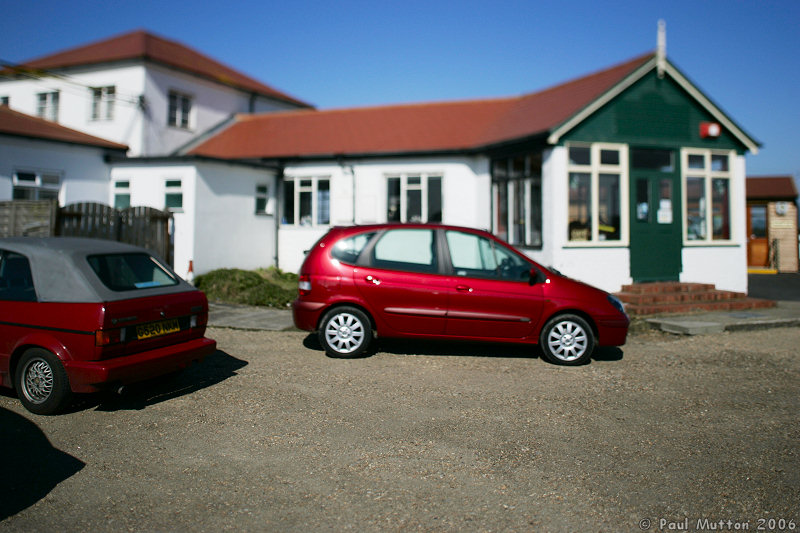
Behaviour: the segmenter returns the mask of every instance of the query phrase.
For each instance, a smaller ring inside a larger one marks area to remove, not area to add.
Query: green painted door
[[[674,163],[674,152],[666,150],[641,150],[633,149],[631,153],[630,196],[631,201],[630,230],[630,270],[634,282],[662,281],[678,281],[681,270],[681,233],[680,176]]]

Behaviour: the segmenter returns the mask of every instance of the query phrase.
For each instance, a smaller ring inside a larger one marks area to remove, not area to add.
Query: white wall
[[[132,154],[140,154],[142,142],[142,114],[138,104],[138,98],[144,91],[145,70],[141,64],[127,63],[118,66],[101,68],[89,67],[79,70],[70,70],[66,78],[46,77],[48,78],[0,81],[0,95],[10,97],[9,107],[32,116],[37,116],[37,93],[59,91],[59,108],[58,121],[61,125],[129,146]],[[91,120],[92,94],[89,87],[116,86],[116,97],[113,120]]]
[[[275,262],[275,207],[276,180],[274,171],[263,169],[204,162],[197,165],[196,197],[197,206],[195,228],[196,237],[192,254],[196,275],[220,268],[240,268],[248,270],[272,266]],[[255,214],[256,185],[267,185],[273,214]]]
[[[133,161],[114,164],[111,179],[130,181],[131,205],[165,209],[166,180],[180,179],[183,196],[183,208],[174,212],[174,270],[184,277],[192,260],[195,276],[219,268],[234,268],[252,269],[274,265],[274,216],[255,215],[256,185],[268,185],[271,196],[275,194],[274,171],[224,163],[193,161],[182,161],[155,163]],[[113,204],[113,188],[105,202]]]
[[[95,202],[106,203],[108,198],[110,169],[103,159],[104,151],[99,148],[0,135],[0,200],[11,200],[13,191],[13,176],[16,170],[57,172],[61,177],[61,189],[59,195],[59,203],[63,205],[76,202]]]
[[[326,177],[331,179],[331,225],[343,225],[385,223],[387,210],[386,175],[404,173],[423,173],[443,176],[443,223],[486,229],[490,227],[491,221],[489,164],[485,158],[469,157],[431,157],[405,160],[397,158],[390,158],[378,160],[348,161],[341,165],[329,162],[300,164],[287,167],[284,172],[287,177]],[[279,233],[279,267],[286,271],[298,272],[304,258],[304,254],[330,227],[299,227],[281,226]]]

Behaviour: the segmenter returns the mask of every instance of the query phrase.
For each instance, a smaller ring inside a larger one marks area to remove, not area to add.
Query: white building
[[[110,163],[107,202],[123,206],[127,202],[171,209],[175,212],[175,268],[180,274],[192,260],[197,274],[216,268],[278,265],[285,270],[297,270],[307,249],[332,225],[397,221],[440,222],[489,229],[544,264],[612,292],[631,282],[670,280],[715,283],[719,289],[747,292],[745,193],[745,153],[756,153],[759,145],[668,61],[662,49],[545,90],[512,98],[318,111],[292,98],[233,90],[231,104],[225,108],[217,78],[165,66],[153,52],[117,63],[113,59],[116,49],[135,39],[180,46],[145,34],[129,34],[112,46],[90,45],[97,56],[80,68],[76,52],[72,69],[92,71],[92,84],[102,84],[106,68],[147,68],[132,86],[114,85],[115,95],[144,95],[145,108],[131,112],[113,138],[128,143],[137,157],[112,157]],[[47,99],[28,81],[16,77],[0,84],[0,98],[8,94],[11,105],[36,95],[46,113]],[[95,109],[102,109],[102,90],[83,103],[82,120],[86,130],[97,127]],[[58,54],[39,60],[46,65],[57,61]]]

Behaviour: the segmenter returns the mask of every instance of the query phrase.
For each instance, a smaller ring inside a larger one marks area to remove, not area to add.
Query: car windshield
[[[170,272],[155,259],[147,254],[141,253],[125,253],[121,254],[112,254],[94,255],[87,258],[92,269],[105,286],[114,291],[126,291],[175,285],[179,282]]]

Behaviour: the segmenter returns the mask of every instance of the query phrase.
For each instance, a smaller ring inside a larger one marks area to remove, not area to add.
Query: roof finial
[[[657,73],[659,78],[663,78],[666,65],[666,22],[662,19],[658,21],[657,46],[656,56],[657,58]]]

